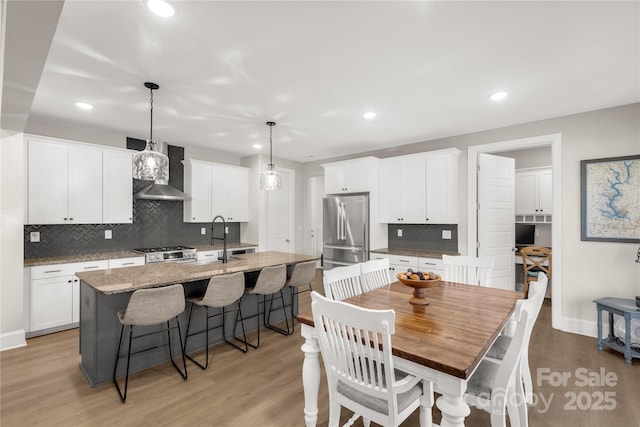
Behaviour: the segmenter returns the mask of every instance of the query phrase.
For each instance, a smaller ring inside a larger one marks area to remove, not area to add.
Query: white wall
[[[596,333],[596,310],[592,300],[605,296],[631,298],[635,295],[640,295],[640,266],[634,262],[638,244],[620,243],[584,242],[580,240],[581,197],[580,192],[580,160],[640,154],[640,103],[623,106],[507,127],[396,147],[392,149],[371,151],[355,155],[313,162],[305,165],[308,176],[317,173],[320,164],[347,158],[369,156],[386,157],[453,147],[463,150],[460,160],[460,196],[459,250],[463,253],[467,246],[466,237],[468,224],[467,211],[467,148],[471,146],[559,133],[562,137],[561,183],[563,212],[562,235],[562,265],[555,268],[562,268],[563,284],[560,329],[591,335]]]
[[[23,135],[18,133],[0,130],[0,233],[1,237],[0,242],[0,350],[26,345],[25,340],[23,318],[23,213],[24,196],[23,157]]]

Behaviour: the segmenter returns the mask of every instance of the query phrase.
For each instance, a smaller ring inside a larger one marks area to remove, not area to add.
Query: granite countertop
[[[24,267],[29,267],[43,265],[48,265],[68,263],[88,261],[103,260],[134,257],[144,257],[144,254],[139,253],[132,251],[116,251],[112,252],[108,252],[89,254],[70,255],[66,256],[47,257],[24,259],[23,263]]]
[[[102,252],[89,254],[69,255],[65,256],[47,257],[24,259],[23,263],[24,267],[29,267],[43,265],[48,265],[68,263],[101,260],[135,257],[144,257],[144,254],[131,250],[125,251]],[[194,246],[198,251],[217,250],[223,250],[223,244],[218,245],[202,245]],[[234,249],[252,247],[256,247],[259,245],[248,243],[236,243],[227,243],[227,249]]]
[[[316,256],[272,251],[247,254],[234,255],[234,260],[224,263],[183,263],[167,262],[122,268],[80,272],[76,273],[77,277],[101,294],[114,294],[130,292],[140,289],[208,279],[212,276],[240,272],[258,271],[265,267],[283,264],[291,264],[320,259]]]
[[[223,244],[217,244],[215,245],[198,245],[194,246],[197,251],[223,250],[224,247]],[[257,248],[258,246],[257,244],[247,243],[227,243],[227,249],[238,249],[249,248],[253,247]]]
[[[384,248],[380,249],[371,250],[370,252],[381,253],[392,255],[410,256],[428,258],[436,258],[441,259],[443,255],[461,255],[457,252],[429,250],[415,249],[393,248]]]

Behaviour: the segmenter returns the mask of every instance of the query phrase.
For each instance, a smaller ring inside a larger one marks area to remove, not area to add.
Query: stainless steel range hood
[[[151,200],[178,201],[190,200],[191,198],[187,195],[174,187],[170,186],[167,182],[157,181],[145,187],[134,195],[136,199]],[[168,155],[167,143],[159,142],[156,145],[156,149],[166,155]]]
[[[177,189],[169,185],[155,183],[145,187],[135,195],[135,199],[152,200],[178,201],[189,200],[191,198]]]

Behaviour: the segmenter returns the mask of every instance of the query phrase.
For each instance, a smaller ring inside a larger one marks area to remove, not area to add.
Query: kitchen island
[[[136,290],[180,283],[184,285],[186,297],[202,295],[210,277],[244,271],[247,287],[252,287],[260,271],[265,267],[286,264],[289,274],[296,263],[319,259],[315,256],[271,251],[239,255],[235,255],[228,263],[215,262],[209,263],[179,263],[171,262],[115,269],[76,273],[81,280],[80,293],[80,340],[81,368],[91,386],[95,386],[112,381],[112,377],[121,325],[117,317],[117,312],[126,309],[131,294]],[[169,349],[165,347],[144,352],[131,359],[131,373],[169,361]],[[242,311],[245,318],[256,314],[256,296],[246,294],[242,299]],[[259,316],[244,322],[247,331],[255,330],[263,325]],[[204,347],[204,334],[201,339],[190,340],[186,351],[190,352]],[[201,315],[192,319],[192,329],[199,330],[204,329],[205,315],[199,311]],[[209,343],[222,342],[222,331],[218,329],[210,331]],[[186,331],[187,309],[179,318],[183,339]],[[146,348],[152,341],[159,339],[158,335],[150,337],[148,342],[144,339],[140,339],[140,348]],[[233,320],[229,318],[227,334],[232,334]],[[275,321],[283,319],[281,312],[271,317]],[[289,293],[285,292],[285,303],[291,303]],[[179,352],[179,344],[173,341],[175,351]],[[295,311],[297,312],[297,301],[293,301]],[[153,331],[155,327],[147,327],[148,331]]]

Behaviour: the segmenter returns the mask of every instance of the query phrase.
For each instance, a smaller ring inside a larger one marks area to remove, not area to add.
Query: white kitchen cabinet
[[[221,255],[219,250],[210,250],[208,251],[197,251],[197,261],[200,262],[217,261],[219,256]]]
[[[516,206],[515,211],[516,215],[552,215],[552,168],[539,168],[537,169],[521,169],[516,171]]]
[[[379,159],[372,157],[365,157],[356,159],[337,162],[322,165],[324,169],[324,176],[325,194],[334,194],[364,192],[370,192],[377,189],[378,163]]]
[[[104,269],[108,268],[108,261],[103,260],[31,267],[30,282],[30,333],[52,329],[59,330],[74,327],[79,321],[79,279],[75,276],[75,272]]]
[[[390,268],[392,277],[394,277],[399,273],[406,272],[409,267],[414,271],[418,269],[419,265],[419,258],[414,256],[394,255],[388,255],[385,257],[389,258]]]
[[[106,224],[127,223],[133,223],[133,181],[131,173],[132,171],[132,152],[123,150],[103,150],[102,185],[102,222]]]
[[[96,145],[32,135],[26,137],[28,147],[27,156],[27,224],[89,224],[112,223],[131,223],[133,219],[131,164],[131,151],[112,148],[106,149]]]
[[[102,222],[102,151],[89,145],[74,144],[47,139],[29,138],[28,146],[28,224],[90,224]]]
[[[425,155],[421,153],[410,155],[381,159],[379,169],[380,207],[380,223],[396,223],[419,224],[425,222],[426,199],[425,194]]]
[[[184,215],[183,222],[210,222],[213,217],[211,211],[212,183],[212,172],[210,163],[193,160],[187,160],[184,166],[184,187],[185,193],[191,197],[191,200],[185,201],[183,211]]]
[[[445,149],[425,153],[426,163],[426,209],[425,222],[429,224],[454,224],[458,223],[458,167],[460,150],[456,149]]]
[[[249,168],[227,165],[188,159],[185,163],[185,192],[191,197],[190,201],[185,201],[183,218],[184,222],[211,222],[214,216],[220,215],[230,222],[249,222]]]
[[[233,222],[248,222],[249,218],[249,175],[248,168],[222,165],[217,165],[212,167],[212,216],[222,215],[226,221]]]

